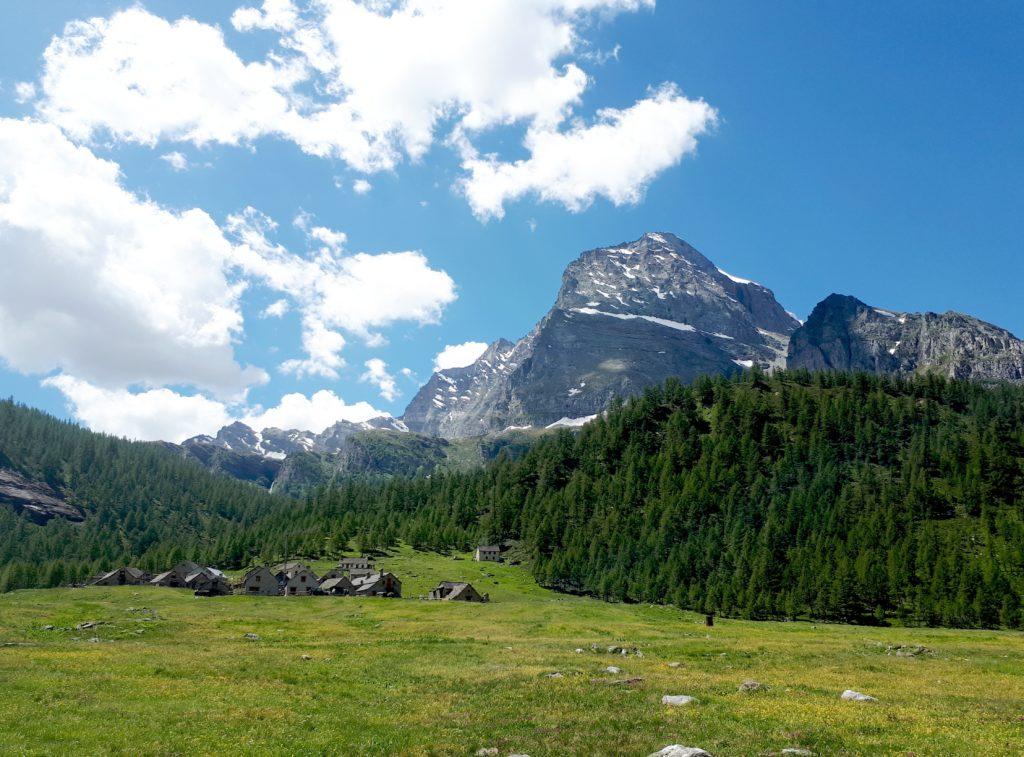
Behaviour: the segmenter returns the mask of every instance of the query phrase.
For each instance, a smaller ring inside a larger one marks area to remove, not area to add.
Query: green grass
[[[617,605],[547,592],[519,568],[402,550],[382,563],[402,578],[407,599],[234,597],[199,599],[178,590],[137,588],[22,591],[0,596],[0,752],[21,754],[471,754],[483,746],[533,755],[587,754],[646,755],[671,743],[699,746],[717,755],[759,755],[798,745],[822,754],[1020,754],[1024,748],[1024,635],[1008,632],[896,629],[718,620],[711,630],[695,615],[661,607]],[[414,599],[442,579],[468,579],[493,598],[489,606],[424,602]],[[911,659],[886,655],[887,644],[926,644],[935,653]],[[848,687],[879,697],[873,705],[840,701],[838,694]],[[699,703],[676,709],[659,704],[663,694],[691,694]],[[590,646],[637,645],[645,656],[617,657]],[[748,695],[736,689],[748,677],[770,687]],[[608,683],[628,676],[644,679],[633,687]],[[105,625],[79,631],[76,624],[104,620]],[[612,663],[624,669],[617,677],[603,672]]]

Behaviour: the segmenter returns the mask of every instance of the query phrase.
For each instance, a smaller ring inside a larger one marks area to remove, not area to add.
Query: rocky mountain
[[[1024,342],[1006,330],[967,315],[955,312],[938,313],[905,313],[873,307],[852,296],[832,294],[816,306],[806,323],[793,333],[788,352],[787,365],[791,368],[844,371],[856,370],[883,373],[936,372],[951,378],[1024,382]]]
[[[5,467],[0,467],[0,504],[13,508],[15,512],[24,513],[36,523],[44,523],[55,517],[61,517],[71,521],[81,521],[85,516],[79,508],[66,502],[62,495],[44,482],[32,480],[15,470]],[[0,462],[5,458],[0,452]]]
[[[282,461],[287,455],[297,452],[309,452],[332,453],[340,451],[349,437],[362,431],[381,430],[404,432],[409,430],[402,421],[386,416],[381,416],[362,422],[339,421],[319,434],[296,430],[284,430],[271,427],[258,432],[240,421],[221,428],[215,436],[201,435],[186,440],[181,445],[187,449],[220,449],[238,453],[250,454]]]
[[[648,233],[635,241],[587,251],[566,268],[555,305],[528,335],[515,343],[498,339],[472,366],[436,372],[410,403],[402,419],[413,432],[448,438],[464,438],[510,428],[579,424],[605,409],[614,396],[630,396],[673,375],[687,381],[701,374],[728,373],[756,365],[768,368],[784,365],[788,340],[800,323],[780,306],[769,288],[724,272],[686,242],[669,233]]]

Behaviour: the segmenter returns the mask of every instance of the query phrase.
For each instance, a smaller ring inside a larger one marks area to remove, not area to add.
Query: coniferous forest
[[[84,524],[37,524],[0,509],[0,589],[61,583],[104,565],[125,562],[159,568],[180,555],[227,566],[284,555],[332,556],[351,543],[362,549],[383,549],[401,540],[423,549],[465,549],[479,542],[516,541],[514,550],[543,585],[615,600],[669,603],[696,610],[754,618],[809,618],[866,623],[898,621],[931,625],[1024,627],[1024,386],[987,386],[942,378],[780,372],[771,377],[754,371],[734,378],[701,378],[689,387],[673,381],[626,402],[579,430],[546,435],[516,460],[504,456],[476,471],[390,479],[349,478],[311,493],[301,503],[267,494],[250,485],[215,476],[157,446],[104,438],[8,403],[0,407],[0,448],[20,470],[30,469],[68,491],[89,513]]]

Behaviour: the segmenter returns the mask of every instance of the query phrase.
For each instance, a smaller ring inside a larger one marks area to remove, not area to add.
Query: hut
[[[217,596],[230,595],[232,591],[230,583],[222,572],[211,568],[202,568],[186,578],[186,587],[193,590],[196,596]]]
[[[150,574],[137,568],[125,566],[105,573],[95,578],[90,584],[94,586],[112,586],[135,585],[143,585],[149,582],[151,578]]]
[[[470,584],[466,582],[450,582],[446,581],[441,583],[428,594],[430,600],[454,601],[477,602],[485,603],[489,601],[489,594],[481,594]]]
[[[355,588],[351,580],[346,575],[331,577],[322,579],[318,588],[319,593],[335,596],[348,596],[354,593]]]
[[[177,588],[186,588],[187,578],[201,569],[198,564],[190,561],[182,561],[169,570],[159,574],[150,581],[150,585]]]
[[[358,596],[401,597],[401,582],[395,575],[389,572],[382,572],[359,577],[352,579],[354,589],[353,594]]]
[[[354,569],[364,569],[373,570],[373,560],[365,555],[359,557],[349,557],[343,558],[339,561],[338,568],[344,571],[350,571]]]
[[[482,545],[477,547],[474,553],[474,560],[481,562],[499,562],[501,551],[499,546],[495,545]]]
[[[304,565],[296,563],[293,567],[276,573],[276,578],[283,594],[288,595],[304,595],[313,593],[318,587],[319,581],[317,576],[311,569]]]
[[[280,593],[280,585],[274,574],[266,566],[258,566],[246,573],[241,582],[241,587],[242,593],[256,595],[276,595]]]

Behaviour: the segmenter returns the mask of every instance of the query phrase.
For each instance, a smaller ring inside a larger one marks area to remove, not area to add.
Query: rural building
[[[269,569],[275,575],[301,569],[308,569],[308,566],[299,561],[288,561],[276,565]]]
[[[328,578],[321,580],[319,587],[319,591],[324,594],[336,596],[348,596],[354,593],[355,588],[352,582],[347,576],[342,575]]]
[[[372,570],[373,566],[373,560],[365,556],[359,557],[349,557],[343,558],[339,561],[338,568],[344,571],[349,571],[356,569]]]
[[[489,594],[481,595],[471,584],[464,582],[446,582],[441,583],[429,593],[429,599],[434,600],[476,602],[489,602]]]
[[[241,582],[242,592],[246,594],[263,595],[276,595],[280,593],[280,585],[274,574],[267,568],[263,566],[259,566],[249,571],[244,577]]]
[[[208,568],[202,568],[186,578],[186,587],[193,590],[197,596],[217,596],[228,595],[232,593],[231,586],[225,575],[216,569]]]
[[[148,573],[139,569],[131,567],[123,567],[113,570],[99,576],[92,581],[90,585],[99,586],[144,585],[150,581],[151,577]]]
[[[496,562],[500,560],[500,547],[495,545],[481,545],[476,548],[474,555],[474,560],[484,562]]]
[[[304,595],[312,593],[318,587],[319,581],[315,573],[306,566],[294,563],[297,567],[277,573],[276,577],[283,594],[288,595]]]
[[[376,573],[351,579],[355,596],[401,597],[401,583],[395,575],[389,572]]]
[[[188,577],[202,568],[198,564],[190,561],[182,561],[169,570],[159,574],[150,581],[151,585],[175,588],[185,588]]]

